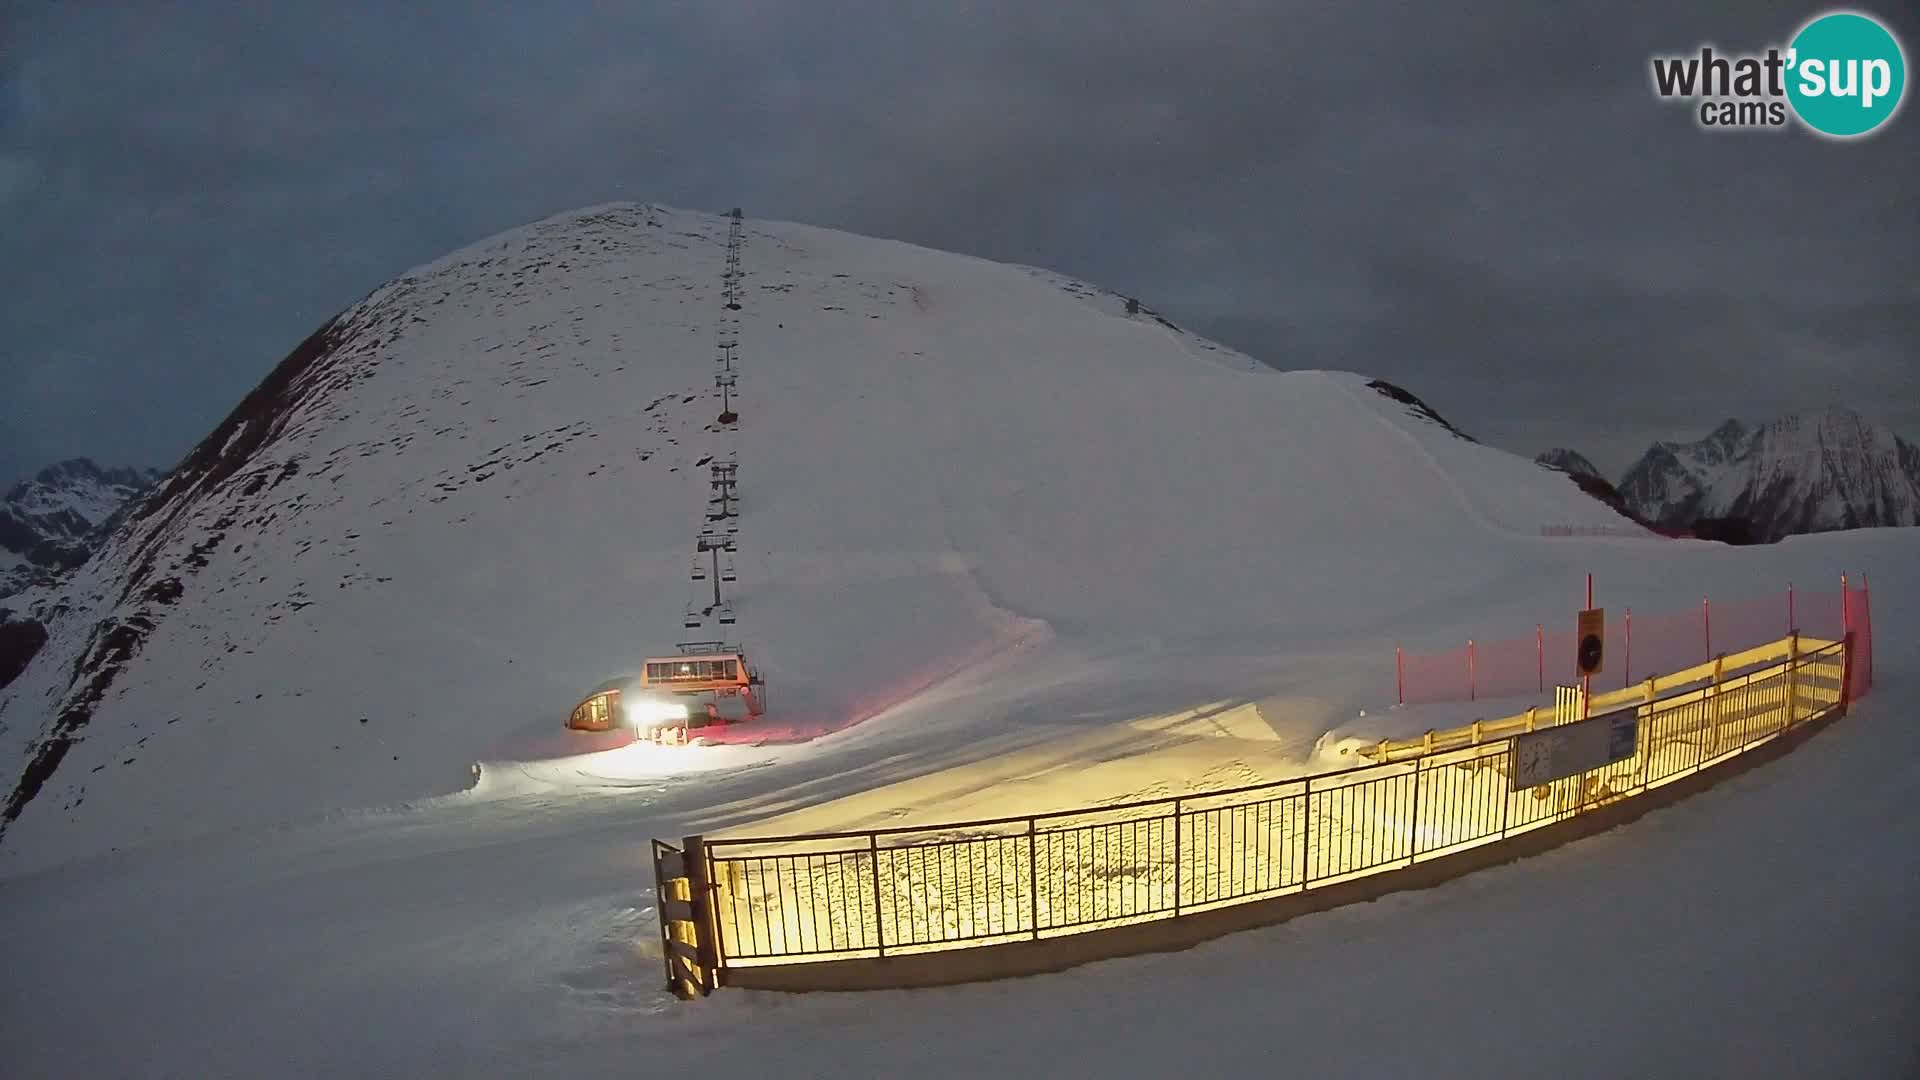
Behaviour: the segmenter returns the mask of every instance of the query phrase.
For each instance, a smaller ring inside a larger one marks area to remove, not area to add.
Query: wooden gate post
[[[684,838],[684,856],[690,889],[691,919],[694,929],[697,961],[702,977],[702,993],[708,993],[720,984],[719,970],[721,962],[716,923],[713,889],[709,873],[709,860],[703,836],[694,835]]]

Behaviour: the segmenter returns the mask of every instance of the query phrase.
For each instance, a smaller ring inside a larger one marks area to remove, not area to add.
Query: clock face
[[[1525,741],[1520,747],[1518,767],[1521,774],[1527,777],[1543,775],[1549,771],[1553,752],[1552,744],[1545,738]]]

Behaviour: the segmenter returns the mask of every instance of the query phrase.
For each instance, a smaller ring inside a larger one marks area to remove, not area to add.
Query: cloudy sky
[[[1382,0],[900,4],[709,0],[651,3],[66,3],[0,0],[0,483],[62,456],[170,465],[318,322],[409,267],[516,224],[581,205],[626,198],[816,223],[1060,270],[1122,291],[1281,368],[1348,368],[1400,380],[1469,432],[1522,452],[1572,444],[1617,473],[1653,438],[1698,437],[1729,415],[1757,419],[1837,400],[1920,438],[1920,123],[1912,104],[1876,137],[1841,145],[1794,130],[1710,134],[1649,91],[1649,55],[1782,44],[1819,7],[1758,1],[1410,4]],[[1879,7],[1915,55],[1920,21],[1890,3]]]

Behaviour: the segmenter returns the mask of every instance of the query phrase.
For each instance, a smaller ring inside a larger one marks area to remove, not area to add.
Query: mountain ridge
[[[161,470],[128,466],[102,467],[88,457],[77,457],[54,462],[12,486],[0,500],[0,601],[33,585],[47,585],[80,564],[102,543],[124,513],[163,478]]]
[[[1785,415],[1755,427],[1730,418],[1697,442],[1662,441],[1654,443],[1624,475],[1618,488],[1636,512],[1666,527],[1688,527],[1700,519],[1740,521],[1756,541],[1775,541],[1790,535],[1855,528],[1920,524],[1920,448],[1853,409],[1837,405]]]
[[[1556,447],[1539,454],[1534,460],[1539,464],[1575,475],[1585,475],[1605,478],[1604,474],[1588,459],[1577,451],[1565,448]]]

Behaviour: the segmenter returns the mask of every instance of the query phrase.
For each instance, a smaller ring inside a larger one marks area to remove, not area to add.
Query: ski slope
[[[1543,539],[1540,522],[1620,523],[1560,474],[1465,440],[1343,372],[1272,372],[1056,276],[795,225],[749,220],[737,326],[719,308],[724,218],[622,205],[567,215],[501,236],[412,272],[342,316],[352,331],[260,408],[243,408],[83,572],[47,648],[0,698],[0,746],[23,757],[75,691],[102,620],[150,621],[51,779],[0,840],[1,1059],[19,1076],[594,1075],[1136,1075],[1292,1068],[1306,1075],[1902,1075],[1913,1070],[1920,843],[1909,802],[1920,748],[1904,703],[1920,671],[1920,627],[1899,599],[1920,586],[1915,530],[1866,530],[1748,549],[1640,538]],[[1526,863],[1174,953],[994,985],[848,997],[727,993],[687,1006],[662,991],[647,839],[792,824],[849,828],[1219,788],[1309,769],[1319,738],[1391,703],[1392,647],[1514,633],[1577,608],[1588,570],[1603,602],[1658,610],[1704,592],[1733,596],[1867,569],[1876,587],[1877,695],[1798,752],[1696,799]],[[709,454],[737,453],[743,502],[737,635],[767,670],[775,713],[766,743],[669,749],[570,736],[558,726],[579,693],[678,638]],[[731,329],[741,344],[738,434],[712,429],[714,342]]]
[[[402,276],[328,324],[217,429],[83,572],[45,650],[0,697],[0,760],[33,762],[64,740],[66,757],[0,837],[0,873],[257,820],[284,821],[450,793],[471,783],[473,762],[550,758],[565,714],[586,690],[687,638],[738,638],[769,679],[768,737],[791,739],[845,729],[961,670],[1016,650],[1057,649],[1042,680],[1110,702],[1150,685],[1156,709],[1269,692],[1269,659],[1387,630],[1408,607],[1491,591],[1540,545],[1539,522],[1619,522],[1561,475],[1459,437],[1346,373],[1273,371],[1059,276],[805,226],[748,221],[741,311],[721,305],[728,218],[622,204],[563,215],[483,242]],[[709,588],[688,578],[714,460],[737,460],[741,512],[734,626],[682,627],[686,605]],[[941,755],[1033,729],[1018,704],[997,718],[967,708],[924,719],[923,752]],[[721,342],[736,341],[739,425],[722,427],[714,381]],[[1192,673],[1143,669],[1134,656],[1198,653]]]
[[[832,1077],[852,1074],[1152,1076],[1288,1068],[1313,1076],[1913,1075],[1920,988],[1911,959],[1920,949],[1910,912],[1920,897],[1920,826],[1909,795],[1920,781],[1920,735],[1904,702],[1920,671],[1912,608],[1883,601],[1877,615],[1879,685],[1873,698],[1793,754],[1641,821],[1509,867],[1219,940],[1185,952],[1104,962],[1056,975],[928,991],[795,997],[728,990],[700,1003],[676,1003],[662,988],[645,841],[755,819],[788,791],[855,788],[889,772],[901,748],[871,738],[887,721],[850,730],[868,743],[744,770],[627,767],[620,777],[590,782],[591,758],[565,783],[560,770],[414,806],[285,828],[263,826],[77,863],[6,881],[0,951],[8,963],[0,1051],[18,1076],[675,1075]],[[1882,598],[1911,593],[1910,536],[1887,531],[1796,540],[1770,553],[1774,573],[1802,561],[1875,561]]]

